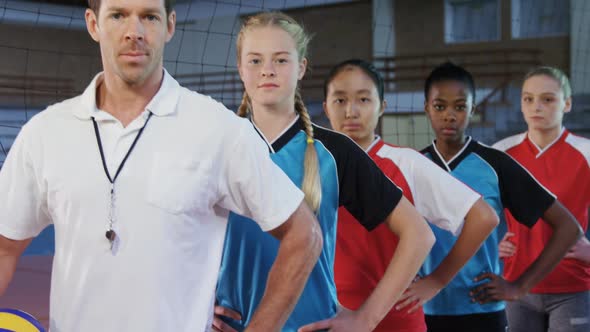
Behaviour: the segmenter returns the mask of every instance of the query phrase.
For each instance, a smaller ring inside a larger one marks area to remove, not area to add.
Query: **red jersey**
[[[515,159],[531,173],[540,183],[557,196],[558,200],[568,209],[586,232],[588,226],[588,210],[590,206],[590,140],[572,134],[564,129],[559,137],[544,149],[540,149],[525,133],[509,137],[495,144],[494,147],[505,151]],[[517,250],[514,256],[505,259],[504,277],[510,281],[515,281],[539,255],[552,234],[552,228],[545,222],[538,222],[530,229],[518,223],[510,213],[505,210],[506,217],[509,231],[516,234],[509,240],[517,245]],[[563,259],[556,268],[539,283],[531,289],[531,293],[569,293],[590,290],[590,265],[575,259]]]
[[[455,234],[459,233],[467,213],[480,196],[472,190],[413,149],[398,147],[386,143],[378,137],[368,150],[369,155],[383,172],[402,190],[404,195],[428,221]],[[397,247],[398,239],[389,229],[385,222],[369,233],[346,209],[339,208],[335,266],[335,278],[339,300],[344,307],[355,310],[367,299],[383,276]],[[400,311],[393,308],[374,331],[401,332],[413,332],[426,331],[422,308],[411,314],[407,313],[407,307]]]

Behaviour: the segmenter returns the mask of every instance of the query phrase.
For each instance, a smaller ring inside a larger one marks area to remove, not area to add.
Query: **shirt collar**
[[[380,149],[384,144],[384,143],[380,136],[379,135],[375,135],[373,142],[369,145],[365,151],[366,153],[370,153],[374,150],[376,151]]]
[[[463,147],[447,162],[443,157],[436,147],[436,140],[433,140],[431,145],[432,149],[431,153],[436,164],[440,166],[450,172],[460,164],[473,150],[477,142],[470,137],[472,136],[468,136],[466,141]]]
[[[163,81],[158,91],[145,108],[156,116],[166,116],[176,113],[176,106],[178,102],[180,94],[180,86],[176,80],[164,69]],[[99,111],[96,105],[96,89],[103,79],[103,72],[97,74],[85,90],[81,96],[81,102],[79,107],[74,110],[74,115],[81,120],[89,120],[92,116],[96,115]]]
[[[527,139],[530,143],[536,150],[536,158],[540,157],[543,154],[547,151],[553,146],[560,141],[567,135],[563,135],[567,132],[566,131],[565,127],[561,127],[561,130],[559,135],[550,143],[544,148],[542,149],[530,138],[530,134],[531,133],[527,132],[526,137]]]

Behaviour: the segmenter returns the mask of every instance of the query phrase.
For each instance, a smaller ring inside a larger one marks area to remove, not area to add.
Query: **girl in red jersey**
[[[588,213],[590,206],[590,140],[572,134],[562,126],[563,115],[572,109],[571,88],[567,77],[561,70],[549,67],[538,67],[527,74],[522,87],[521,110],[528,127],[528,132],[506,138],[493,146],[505,151],[519,162],[559,199],[571,212],[584,230],[588,230]],[[584,236],[570,250],[566,256],[553,271],[531,289],[530,293],[518,300],[507,304],[507,316],[511,332],[561,331],[574,332],[590,331],[590,242]],[[508,280],[513,280],[521,273],[523,268],[530,264],[545,246],[552,231],[545,223],[538,223],[530,230],[525,229],[514,221],[513,215],[506,213],[509,230],[500,245],[500,255],[505,261],[504,277]]]

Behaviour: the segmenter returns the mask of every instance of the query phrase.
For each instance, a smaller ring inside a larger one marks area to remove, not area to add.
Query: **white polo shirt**
[[[247,120],[241,119],[212,99],[181,87],[166,71],[163,83],[143,114],[125,128],[107,112],[96,110],[95,93],[101,74],[96,77],[82,95],[52,106],[31,119],[20,132],[0,173],[0,234],[13,239],[24,239],[36,236],[49,224],[55,224],[56,248],[51,285],[50,328],[52,332],[154,331],[207,331],[211,323],[215,289],[229,210],[251,217],[266,231],[277,227],[293,213],[303,199],[303,194],[270,159],[267,148]],[[104,172],[91,117],[95,117],[99,127],[106,160],[112,178],[140,128],[144,125],[149,110],[153,114],[116,181],[115,229],[119,240],[113,251],[105,237],[110,203],[110,184]]]

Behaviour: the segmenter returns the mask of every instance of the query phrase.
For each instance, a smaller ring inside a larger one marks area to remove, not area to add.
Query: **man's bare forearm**
[[[278,255],[270,271],[264,295],[246,331],[280,331],[294,308],[323,247],[323,240],[320,227],[312,212],[306,205],[302,204],[286,222],[276,230],[270,231],[273,235],[281,240]]]
[[[12,279],[20,256],[26,247],[28,246],[32,239],[22,240],[12,240],[0,235],[0,296],[3,295]]]

